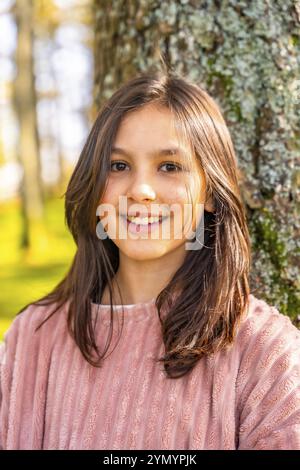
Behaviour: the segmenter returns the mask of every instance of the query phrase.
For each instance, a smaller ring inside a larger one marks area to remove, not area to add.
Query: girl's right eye
[[[110,166],[111,171],[117,172],[124,171],[125,168],[127,164],[123,162],[119,161],[115,162],[111,162],[111,168]],[[115,171],[113,168],[114,164],[115,165],[117,169]]]

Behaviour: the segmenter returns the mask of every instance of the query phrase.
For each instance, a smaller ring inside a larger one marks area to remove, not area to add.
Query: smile
[[[143,217],[127,216],[122,216],[122,218],[127,224],[128,231],[134,233],[145,233],[149,232],[158,227],[162,224],[162,222],[168,218],[168,216]]]

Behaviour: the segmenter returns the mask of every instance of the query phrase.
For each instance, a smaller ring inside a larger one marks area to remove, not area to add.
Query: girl
[[[0,444],[5,449],[300,449],[300,333],[288,318],[249,292],[250,246],[245,214],[238,186],[236,159],[228,130],[216,102],[200,87],[174,74],[142,74],[121,87],[102,108],[89,135],[66,191],[66,221],[77,245],[77,251],[68,274],[49,295],[25,307],[14,320],[7,333],[1,355],[1,379]]]

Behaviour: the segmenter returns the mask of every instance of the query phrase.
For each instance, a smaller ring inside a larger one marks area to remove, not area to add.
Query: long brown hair
[[[166,287],[159,293],[156,302],[166,354],[157,361],[163,363],[168,377],[175,378],[183,376],[194,367],[201,357],[214,353],[232,344],[239,324],[249,302],[249,289],[248,278],[251,260],[250,243],[245,211],[241,198],[237,176],[238,168],[230,134],[216,102],[199,86],[182,77],[170,72],[153,72],[142,74],[128,82],[118,89],[102,107],[91,130],[70,180],[65,195],[65,216],[68,227],[77,245],[77,250],[68,273],[60,283],[47,295],[32,304],[37,305],[53,305],[54,309],[38,328],[65,304],[68,309],[68,328],[83,356],[92,365],[100,368],[109,344],[101,355],[96,344],[91,312],[93,302],[100,303],[105,286],[109,288],[111,303],[110,336],[113,328],[113,299],[112,280],[118,269],[119,261],[118,249],[111,239],[100,240],[96,235],[96,209],[104,192],[109,170],[111,150],[118,129],[122,119],[128,112],[136,110],[149,103],[155,103],[167,107],[187,137],[204,171],[207,185],[207,195],[213,199],[214,212],[204,212],[204,248],[188,251],[184,261]],[[165,307],[167,315],[162,319],[161,312]],[[92,359],[95,351],[98,359]]]

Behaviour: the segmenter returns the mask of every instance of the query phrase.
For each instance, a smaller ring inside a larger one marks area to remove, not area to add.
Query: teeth
[[[147,218],[149,217],[142,218],[133,216],[129,216],[127,217],[129,221],[134,223],[138,225],[146,225],[150,223],[154,223],[159,222],[160,218],[158,217],[153,217]]]

